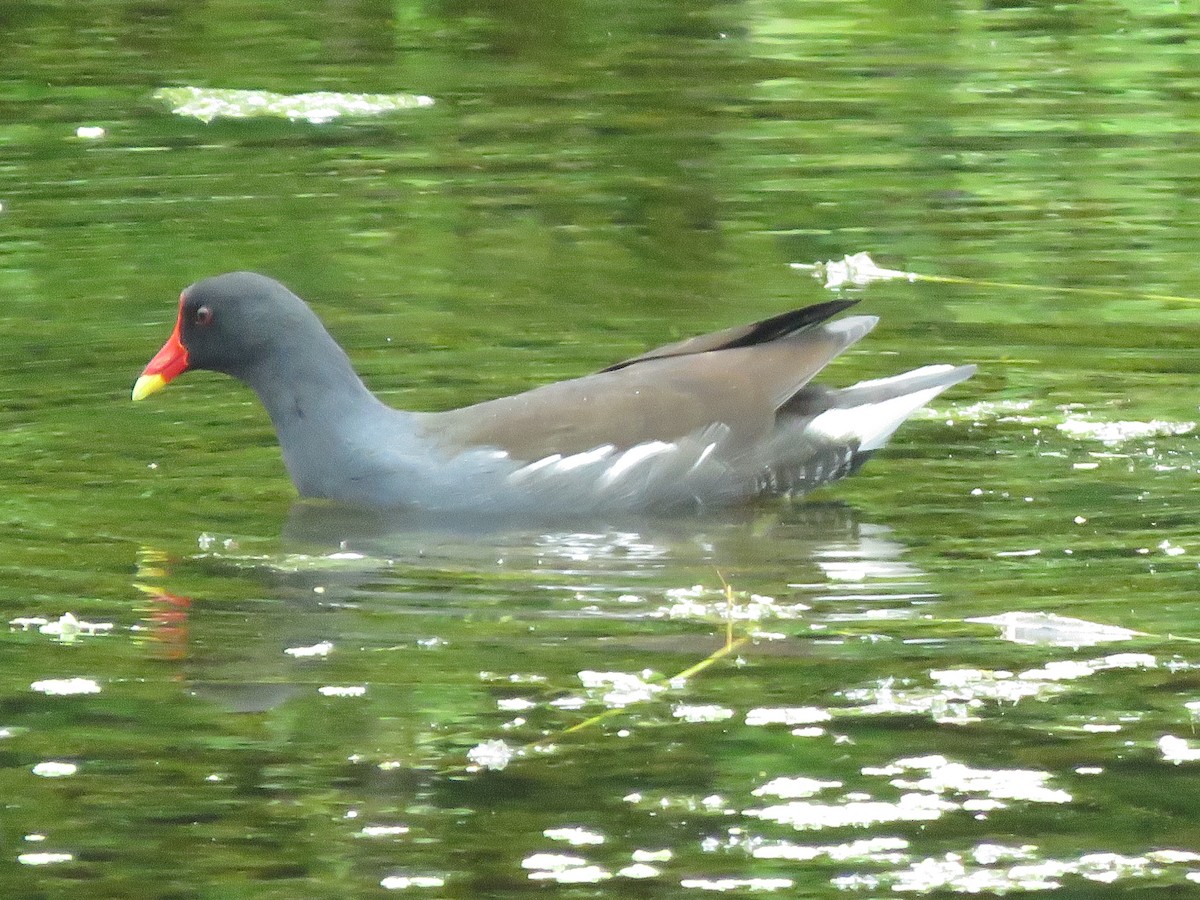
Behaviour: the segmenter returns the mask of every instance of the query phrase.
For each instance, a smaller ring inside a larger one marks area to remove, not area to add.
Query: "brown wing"
[[[651,440],[672,441],[716,422],[730,427],[735,447],[767,438],[774,429],[777,410],[835,356],[864,335],[876,323],[873,317],[853,317],[822,327],[815,327],[849,304],[841,301],[801,310],[758,323],[669,345],[589,376],[543,386],[521,394],[424,417],[424,432],[451,453],[478,445],[506,450],[513,458],[532,461],[556,453],[569,455],[610,443],[620,450]]]

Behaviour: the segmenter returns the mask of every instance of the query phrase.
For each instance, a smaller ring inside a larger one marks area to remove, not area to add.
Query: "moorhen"
[[[838,389],[809,383],[827,363],[870,331],[878,319],[862,315],[830,320],[855,301],[835,300],[661,347],[589,375],[445,412],[409,412],[391,408],[376,398],[356,375],[347,356],[305,302],[279,282],[257,273],[235,272],[198,281],[182,292],[175,330],[135,383],[133,400],[142,400],[188,369],[207,369],[235,376],[255,391],[274,423],[288,471],[300,495],[371,507],[469,515],[589,515],[603,512],[692,510],[732,504],[762,495],[802,493],[854,472],[912,413],[947,388],[971,376],[975,366],[935,365]]]

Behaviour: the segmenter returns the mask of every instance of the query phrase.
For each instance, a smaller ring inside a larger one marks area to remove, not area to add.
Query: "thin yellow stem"
[[[1095,296],[1114,297],[1184,303],[1200,303],[1200,298],[1195,297],[1094,287],[1075,287],[1069,286],[995,281],[948,275],[931,275],[891,270],[888,279],[898,279],[936,283],[957,284],[1025,291],[1037,291],[1049,293],[1066,293]],[[792,268],[804,271],[813,271],[821,267],[817,264],[792,263]]]

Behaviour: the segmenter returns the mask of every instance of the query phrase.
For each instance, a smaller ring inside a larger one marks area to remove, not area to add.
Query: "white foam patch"
[[[929,402],[947,387],[940,385],[911,393],[876,403],[870,403],[846,409],[830,409],[817,416],[810,425],[811,429],[835,441],[846,441],[857,438],[859,450],[863,452],[877,450],[883,446],[898,427],[915,411]],[[867,385],[882,384],[892,379],[883,379],[878,381],[861,383]],[[939,369],[944,367],[927,367],[916,372],[924,373],[930,369]],[[908,373],[907,378],[917,373]]]
[[[600,482],[602,486],[609,486],[633,468],[644,461],[664,453],[673,451],[677,449],[677,444],[656,440],[636,445],[620,455],[605,472]]]

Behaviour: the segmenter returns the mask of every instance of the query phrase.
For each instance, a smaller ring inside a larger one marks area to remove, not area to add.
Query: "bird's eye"
[[[210,307],[202,305],[196,308],[193,314],[193,323],[198,326],[207,326],[212,323],[214,316],[213,312]]]

